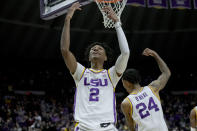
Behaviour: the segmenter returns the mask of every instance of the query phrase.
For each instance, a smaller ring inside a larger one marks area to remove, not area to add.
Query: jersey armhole
[[[133,105],[129,98],[127,96],[127,100],[130,104],[131,110],[131,118],[133,115]]]
[[[115,91],[115,86],[114,86],[111,78],[109,69],[108,68],[107,73],[109,78],[111,83],[112,83],[113,89],[114,87],[114,93]]]
[[[81,80],[83,76],[86,69],[85,66],[83,70],[83,71],[80,77],[79,82]],[[78,88],[78,85],[79,81],[76,85],[76,88]]]
[[[158,93],[158,91],[154,91],[153,87],[154,88],[155,87],[149,86],[148,87],[152,92],[158,99],[160,102],[160,96],[156,93]]]
[[[81,80],[83,76],[86,69],[85,66],[79,80]]]
[[[78,85],[80,81],[84,75],[86,69],[85,66],[80,76],[79,80],[76,81],[75,79],[76,88],[78,88]]]

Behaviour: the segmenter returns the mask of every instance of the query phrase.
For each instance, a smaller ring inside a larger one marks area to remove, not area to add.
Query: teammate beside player
[[[140,76],[138,71],[134,69],[129,69],[125,71],[122,77],[122,82],[124,87],[127,91],[129,94],[123,101],[121,105],[121,109],[123,113],[125,116],[127,124],[130,130],[134,131],[137,127],[138,131],[168,131],[168,129],[164,119],[163,114],[162,108],[159,95],[159,91],[164,88],[171,74],[171,73],[165,62],[164,62],[156,52],[150,49],[146,48],[143,52],[143,55],[148,56],[152,56],[156,61],[158,65],[161,72],[161,74],[158,78],[158,79],[152,82],[147,86],[143,87],[139,84],[141,80]]]
[[[130,53],[127,41],[123,31],[120,23],[116,15],[111,8],[107,7],[103,9],[107,12],[109,18],[115,22],[115,27],[117,34],[120,49],[121,53],[116,62],[114,66],[107,70],[103,68],[104,62],[108,60],[109,58],[107,50],[107,45],[100,43],[93,43],[88,49],[88,58],[92,68],[85,68],[82,64],[78,63],[76,59],[69,49],[70,45],[70,21],[73,15],[76,10],[81,10],[79,3],[74,3],[69,9],[67,15],[65,19],[65,23],[63,28],[61,40],[61,52],[67,67],[71,73],[75,81],[76,86],[74,108],[74,120],[78,123],[75,128],[75,131],[100,131],[104,130],[111,131],[117,131],[114,124],[116,123],[116,111],[115,92],[115,88],[122,75],[126,68]]]
[[[191,131],[197,131],[197,106],[193,108],[190,113],[190,119]]]

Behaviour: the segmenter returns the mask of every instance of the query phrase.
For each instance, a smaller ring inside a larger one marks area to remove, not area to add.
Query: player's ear
[[[90,53],[89,51],[88,57],[88,61],[91,61]]]
[[[89,58],[88,58],[90,62],[91,60],[89,55]]]
[[[105,54],[105,58],[104,61],[107,61],[107,56]]]
[[[104,61],[107,61],[107,55],[105,50],[104,54],[105,56]]]

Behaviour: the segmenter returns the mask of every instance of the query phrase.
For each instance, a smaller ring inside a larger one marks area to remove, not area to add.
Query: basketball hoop
[[[103,21],[105,28],[114,28],[115,22],[109,18],[108,17],[106,12],[102,10],[104,9],[102,8],[109,6],[107,7],[111,7],[116,14],[120,22],[120,17],[123,10],[127,2],[127,0],[95,0],[103,16],[104,22]]]
[[[97,2],[110,3],[115,3],[119,1],[122,1],[120,0],[97,0]]]

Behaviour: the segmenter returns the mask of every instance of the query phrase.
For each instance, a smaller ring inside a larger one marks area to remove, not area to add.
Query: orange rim
[[[122,1],[120,0],[96,0],[97,2],[102,3],[115,3],[119,1]]]

